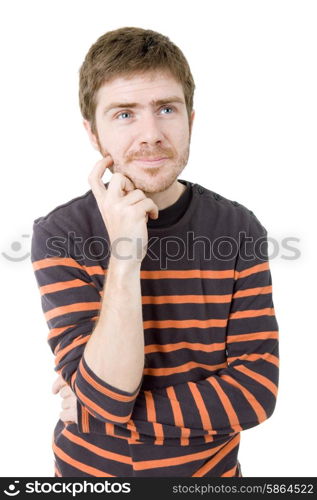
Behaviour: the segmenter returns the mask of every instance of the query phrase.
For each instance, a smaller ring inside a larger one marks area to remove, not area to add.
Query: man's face
[[[97,93],[96,124],[97,134],[92,134],[89,122],[85,120],[84,124],[95,148],[99,150],[103,156],[110,154],[114,163],[110,169],[112,173],[119,172],[126,176],[134,183],[135,187],[149,193],[154,193],[164,191],[173,184],[188,162],[192,124],[194,117],[194,110],[191,115],[190,125],[182,86],[169,73],[161,72],[150,72],[131,77],[119,77],[103,85]],[[164,158],[156,162],[146,163],[144,159]],[[165,102],[151,102],[161,100]],[[130,105],[135,102],[135,106]]]

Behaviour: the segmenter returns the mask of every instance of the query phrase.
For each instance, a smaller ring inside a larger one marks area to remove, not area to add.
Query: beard
[[[148,150],[142,149],[137,152],[130,152],[125,161],[119,160],[113,157],[113,164],[109,169],[112,173],[119,172],[128,178],[134,185],[136,189],[140,189],[146,194],[157,193],[165,191],[172,185],[188,163],[190,148],[191,133],[190,131],[188,142],[182,150],[176,153],[170,148],[157,148],[153,150]],[[167,157],[164,163],[157,167],[146,168],[131,162],[142,157],[159,157],[161,156]],[[102,146],[97,132],[96,137],[100,152],[104,158],[109,154]]]

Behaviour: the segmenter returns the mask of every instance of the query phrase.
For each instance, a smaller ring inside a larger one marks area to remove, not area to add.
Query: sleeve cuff
[[[134,405],[142,384],[142,379],[136,390],[132,393],[116,388],[99,378],[90,368],[87,364],[83,355],[78,367],[74,389],[77,398],[78,426],[81,432],[90,432],[86,430],[90,427],[89,413],[99,420],[102,427],[101,432],[104,432],[104,423],[108,422],[121,425],[128,422],[133,411]]]
[[[106,423],[93,417],[89,412],[87,408],[81,404],[81,403],[77,398],[77,421],[78,429],[79,433],[90,433],[107,434],[106,429]]]

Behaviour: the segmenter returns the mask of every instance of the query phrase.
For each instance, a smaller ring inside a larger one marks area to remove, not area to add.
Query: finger
[[[133,205],[134,204],[146,198],[146,196],[142,190],[138,189],[134,189],[134,190],[130,192],[122,199],[121,203],[125,206]]]
[[[134,206],[141,216],[142,215],[146,216],[147,213],[151,218],[158,218],[158,212],[159,210],[157,206],[153,201],[151,198],[144,198],[146,199],[142,200],[136,204]]]
[[[66,385],[66,383],[60,374],[54,382],[52,386],[52,390],[53,394],[57,394],[64,385]]]
[[[75,405],[67,409],[62,410],[60,413],[60,417],[63,421],[68,420],[77,421],[77,408]]]
[[[118,200],[127,195],[128,192],[135,190],[135,186],[131,180],[127,176],[122,174],[119,172],[115,172],[112,177],[108,185],[107,191],[109,199],[114,201]]]
[[[59,415],[61,420],[66,423],[70,421],[73,422],[75,421],[75,415],[73,411],[68,409],[66,410],[61,411]]]
[[[90,185],[96,199],[99,199],[104,196],[105,192],[106,192],[106,188],[102,180],[102,177],[106,169],[112,165],[113,161],[110,155],[107,155],[96,163],[93,168],[88,177],[88,181]]]
[[[72,406],[76,404],[76,402],[73,398],[67,397],[69,398],[64,398],[61,403],[61,407],[64,409],[68,409],[72,407]]]
[[[63,387],[60,392],[60,395],[62,398],[71,397],[71,396],[76,397],[73,392],[71,388],[67,385]]]

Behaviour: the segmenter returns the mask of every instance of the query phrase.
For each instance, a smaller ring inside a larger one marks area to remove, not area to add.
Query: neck
[[[162,210],[170,206],[176,202],[180,197],[185,190],[186,186],[178,181],[176,180],[169,188],[164,191],[156,193],[145,193],[147,197],[151,198],[158,207],[159,210]]]

